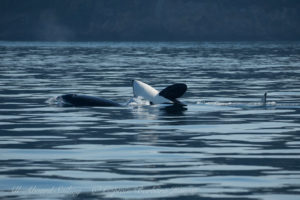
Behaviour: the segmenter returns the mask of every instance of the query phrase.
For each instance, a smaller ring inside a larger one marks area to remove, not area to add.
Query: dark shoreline
[[[55,0],[48,1],[32,0],[21,1],[16,0],[0,0],[0,40],[21,41],[295,41],[300,39],[300,1],[294,0],[173,0],[153,0],[149,1],[133,0]]]

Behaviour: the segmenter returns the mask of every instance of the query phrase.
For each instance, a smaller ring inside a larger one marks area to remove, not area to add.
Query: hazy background
[[[153,0],[149,1],[141,0],[50,0],[46,1],[36,0],[0,0],[0,40],[28,40],[51,41],[163,41],[190,41],[195,40],[199,41],[210,40],[214,41],[239,40],[300,40],[300,1],[296,0],[177,0]]]

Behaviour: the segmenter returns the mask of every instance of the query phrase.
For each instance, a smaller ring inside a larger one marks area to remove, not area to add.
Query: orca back
[[[97,97],[84,95],[71,94],[68,94],[60,96],[61,98],[67,106],[97,106],[102,107],[117,106],[121,106],[121,105],[117,103],[110,100],[105,99]]]

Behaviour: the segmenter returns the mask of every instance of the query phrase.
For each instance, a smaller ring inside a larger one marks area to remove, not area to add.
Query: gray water
[[[280,200],[299,199],[300,191],[300,43],[248,42],[234,43],[52,43],[0,42],[0,198],[5,199],[207,199],[249,199]],[[125,103],[132,98],[131,79],[137,79],[147,83],[159,90],[171,84],[178,82],[187,84],[188,90],[180,100],[187,104],[186,110],[160,105],[151,106],[141,99],[136,99],[134,104],[122,107],[61,107],[50,102],[58,95],[69,93],[77,93],[97,96],[121,103]],[[264,92],[268,92],[268,103],[264,106],[260,100]]]

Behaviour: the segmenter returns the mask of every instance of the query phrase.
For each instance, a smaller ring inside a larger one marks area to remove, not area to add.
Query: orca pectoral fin
[[[167,87],[160,92],[159,95],[168,99],[174,102],[178,101],[179,103],[179,101],[175,99],[178,98],[182,96],[186,91],[187,89],[187,85],[182,83],[177,83]]]

